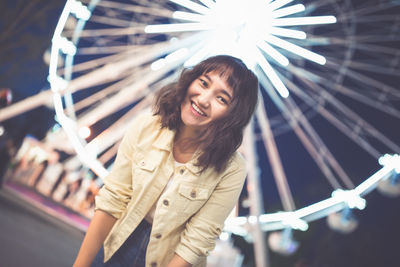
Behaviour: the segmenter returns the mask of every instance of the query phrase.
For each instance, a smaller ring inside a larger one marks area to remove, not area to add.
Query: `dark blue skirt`
[[[145,220],[143,220],[123,244],[105,264],[104,261],[104,248],[103,245],[90,267],[145,267],[145,261],[146,251],[148,244],[151,231],[152,225]]]

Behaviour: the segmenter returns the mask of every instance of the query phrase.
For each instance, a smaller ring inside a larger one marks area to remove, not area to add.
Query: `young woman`
[[[208,253],[215,247],[215,241],[221,232],[225,220],[236,203],[244,183],[246,172],[244,160],[236,151],[242,142],[243,132],[253,113],[257,102],[258,90],[258,81],[255,75],[237,58],[222,55],[208,58],[191,69],[183,71],[178,82],[169,85],[160,90],[155,100],[154,114],[144,114],[137,116],[124,137],[111,172],[106,178],[103,186],[96,198],[96,210],[77,257],[74,266],[140,266],[159,267],[205,266]]]

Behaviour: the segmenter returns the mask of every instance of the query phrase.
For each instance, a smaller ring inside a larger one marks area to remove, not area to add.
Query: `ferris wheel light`
[[[271,10],[275,10],[293,1],[294,0],[276,0],[274,1],[270,4],[268,5]]]
[[[196,3],[189,0],[170,0],[170,1],[175,3],[184,7],[192,10],[198,13],[203,14],[207,14],[209,11],[209,9],[201,5]]]
[[[278,18],[290,15],[301,12],[305,10],[305,6],[302,4],[297,4],[292,6],[280,9],[277,10],[272,12],[271,14],[273,18]]]
[[[289,64],[289,60],[275,49],[264,41],[261,41],[257,43],[257,46],[267,53],[269,55],[280,64],[283,66],[288,66]]]
[[[378,159],[379,164],[386,167],[387,166],[391,167],[398,173],[400,173],[400,155],[394,154],[396,155],[385,154]]]
[[[187,60],[184,63],[184,67],[190,67],[195,65],[200,62],[203,58],[205,58],[208,53],[209,53],[209,49],[205,47],[204,47],[199,50]]]
[[[216,3],[212,0],[200,0],[200,2],[201,2],[206,6],[210,8],[214,7]]]
[[[282,220],[283,225],[288,226],[293,229],[298,230],[304,231],[308,230],[308,224],[306,221],[296,217],[292,214],[290,212],[286,218]]]
[[[179,11],[175,11],[174,13],[173,11],[172,17],[176,19],[199,22],[204,20],[205,16],[203,15],[196,14],[188,12]]]
[[[68,40],[67,38],[63,37],[59,36],[61,37],[55,38],[53,40],[53,45],[58,46],[64,54],[67,54],[72,56],[76,54],[77,49],[74,43]]]
[[[174,32],[191,31],[195,31],[208,30],[212,28],[212,26],[208,24],[204,23],[179,23],[177,24],[168,24],[150,25],[146,26],[144,30],[147,33],[159,33]]]
[[[264,40],[274,45],[296,54],[309,60],[317,63],[321,65],[325,65],[326,61],[325,57],[322,56],[308,50],[296,45],[289,42],[276,37],[272,35],[267,36]]]
[[[269,63],[264,57],[265,56],[260,55],[257,59],[260,66],[266,74],[269,79],[275,88],[278,92],[283,98],[287,98],[289,96],[289,92],[288,90],[276,73]],[[258,53],[262,54],[259,52],[258,52]]]
[[[64,79],[59,76],[55,75],[49,75],[48,78],[48,80],[50,84],[51,88],[53,92],[58,92],[64,90],[68,85],[68,81]]]
[[[83,139],[87,139],[91,134],[91,129],[89,127],[85,126],[84,126],[80,128],[78,132],[79,136]]]
[[[271,27],[269,30],[270,34],[271,34],[279,36],[294,38],[299,39],[305,39],[306,37],[306,33],[302,31],[289,29],[282,28],[276,27]]]
[[[230,234],[226,232],[222,232],[219,237],[221,239],[219,240],[225,241],[229,240],[230,235],[228,235]]]
[[[258,223],[258,219],[257,216],[249,216],[248,219],[249,224],[253,224],[253,225]]]
[[[91,15],[91,13],[88,8],[79,1],[73,0],[71,0],[70,3],[71,13],[75,14],[76,17],[85,21],[89,19]]]
[[[246,1],[238,0],[221,0],[217,1],[207,0],[201,1],[202,5],[189,0],[170,0],[196,13],[189,12],[175,11],[172,18],[189,21],[189,23],[179,23],[152,25],[145,26],[145,33],[160,33],[177,32],[204,31],[205,35],[202,46],[193,51],[193,56],[184,62],[184,66],[191,66],[199,62],[207,56],[221,54],[227,54],[241,58],[252,69],[257,63],[279,94],[283,97],[288,97],[288,90],[264,55],[268,55],[282,66],[289,66],[289,61],[285,54],[290,52],[321,65],[326,63],[325,57],[278,37],[284,37],[298,39],[306,39],[305,31],[283,28],[288,26],[335,23],[337,19],[333,16],[297,17],[287,18],[281,18],[305,11],[305,6],[301,4],[283,7],[294,0],[277,0],[273,1],[257,0]],[[153,68],[157,68],[164,64],[162,60],[154,63]],[[275,47],[281,48],[287,51],[279,51]],[[261,53],[259,49],[265,53]]]
[[[154,61],[151,65],[151,69],[154,70],[158,70],[162,68],[166,65],[170,63],[174,62],[186,56],[188,52],[189,52],[187,48],[181,48],[168,55],[164,58],[158,59],[160,60]]]
[[[294,26],[304,25],[325,24],[330,24],[335,23],[337,22],[336,17],[332,16],[316,16],[312,17],[284,18],[279,18],[272,21],[272,25],[275,26]]]
[[[357,194],[355,190],[346,190],[336,189],[332,194],[332,198],[336,198],[346,202],[347,206],[351,209],[356,208],[360,210],[363,210],[366,206],[366,200],[362,198]]]

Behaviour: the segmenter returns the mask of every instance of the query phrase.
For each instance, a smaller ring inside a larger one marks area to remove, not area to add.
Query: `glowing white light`
[[[270,35],[264,40],[272,44],[280,47],[298,55],[312,61],[317,63],[323,65],[326,63],[326,59],[322,56],[308,50],[276,37],[271,35]]]
[[[389,166],[393,168],[397,172],[395,173],[400,173],[400,155],[395,155],[385,154],[385,155],[380,157],[378,160],[379,164],[383,166]]]
[[[312,17],[306,17],[286,18],[281,18],[273,20],[272,23],[273,26],[293,26],[304,25],[323,24],[327,24],[336,23],[337,19],[333,16],[316,16]]]
[[[204,47],[199,50],[186,61],[185,60],[184,67],[190,67],[195,65],[200,62],[203,58],[207,58],[206,57],[209,52],[209,51],[208,47]]]
[[[195,31],[208,30],[212,29],[212,25],[204,23],[181,23],[177,24],[170,24],[150,25],[146,26],[144,30],[147,33],[159,33],[174,32],[191,31]]]
[[[201,5],[191,1],[187,0],[170,0],[170,1],[175,3],[192,10],[196,12],[201,14],[205,14],[209,12],[209,9]]]
[[[337,198],[347,203],[348,207],[351,208],[357,208],[361,210],[365,208],[366,204],[366,200],[362,198],[353,190],[342,190],[338,189],[333,192],[332,195],[333,198]]]
[[[206,6],[210,8],[214,7],[216,3],[212,0],[200,0],[200,2],[201,2]]]
[[[270,4],[268,5],[271,10],[275,10],[293,1],[294,0],[276,0],[274,1]]]
[[[258,223],[258,219],[257,216],[249,216],[248,218],[248,222],[251,224],[257,224]]]
[[[300,39],[307,39],[304,31],[283,28],[278,26],[289,26],[319,24],[335,23],[337,19],[333,16],[325,16],[281,18],[304,11],[305,7],[301,4],[283,7],[294,0],[278,0],[274,1],[254,0],[250,2],[239,0],[221,0],[217,1],[207,0],[201,1],[205,6],[188,0],[170,0],[197,13],[177,11],[172,14],[174,18],[194,22],[192,23],[183,23],[156,25],[147,25],[144,32],[151,33],[181,32],[188,31],[204,31],[209,35],[204,38],[203,47],[193,51],[194,55],[185,62],[184,66],[191,66],[197,63],[207,56],[219,54],[227,54],[241,58],[252,69],[257,63],[282,97],[287,97],[289,93],[286,87],[264,56],[258,49],[262,50],[281,65],[286,67],[289,63],[288,58],[280,51],[276,50],[273,46],[277,46],[302,57],[322,65],[326,63],[326,59],[322,56],[280,38],[276,36]],[[162,60],[154,63],[153,67],[158,68],[166,63]]]
[[[64,79],[59,76],[55,75],[49,75],[48,78],[49,83],[50,81],[51,88],[53,92],[58,92],[64,90],[68,85],[68,81]]]
[[[54,39],[53,40],[53,45],[55,45],[59,47],[63,53],[70,55],[72,55],[72,56],[76,54],[77,49],[73,42],[69,41],[67,38],[63,37],[59,37]]]
[[[226,232],[222,232],[220,236],[219,235],[220,240],[225,241],[229,240],[229,236],[231,236]]]
[[[285,6],[294,0],[254,0],[250,1],[236,0],[200,0],[200,4],[187,0],[170,0],[175,3],[194,12],[175,11],[172,18],[189,21],[184,23],[179,23],[156,25],[147,25],[144,32],[151,33],[183,32],[196,31],[204,31],[206,35],[203,39],[202,46],[191,50],[194,55],[184,62],[184,67],[193,66],[209,55],[224,54],[240,57],[252,70],[257,63],[282,97],[286,97],[290,94],[287,89],[264,55],[268,55],[282,66],[288,66],[289,61],[285,54],[290,52],[322,65],[326,63],[326,59],[322,56],[278,37],[306,39],[306,33],[300,30],[288,29],[283,27],[288,26],[335,23],[337,19],[333,16],[297,17],[286,17],[306,10],[303,4]],[[157,61],[151,66],[155,69],[160,68],[167,63],[162,59]],[[278,51],[274,46],[280,47],[286,51]],[[260,48],[265,54],[261,53]]]
[[[166,64],[166,60],[164,58],[160,58],[162,59],[159,59],[155,61],[151,64],[151,68],[154,72],[155,71],[162,69]]]
[[[162,68],[168,64],[176,61],[183,58],[184,57],[188,54],[189,50],[186,48],[181,48],[168,55],[164,58],[162,58],[156,61],[151,64],[151,69],[154,70],[158,70]]]
[[[263,50],[280,64],[283,66],[288,66],[289,64],[289,60],[279,52],[268,44],[262,41],[261,41],[257,43],[257,46]]]
[[[91,129],[89,127],[85,126],[84,126],[80,128],[78,132],[78,134],[81,138],[85,139],[89,137],[91,134]]]
[[[168,55],[166,57],[167,62],[173,62],[180,59],[184,57],[188,54],[189,50],[186,48],[181,48]]]
[[[0,136],[2,136],[5,132],[5,131],[4,127],[0,125]]]
[[[260,54],[258,58],[257,56],[258,63],[265,73],[275,88],[282,97],[285,98],[289,96],[289,92],[288,90],[276,73],[267,60],[263,57],[259,51]]]
[[[91,13],[87,7],[83,5],[80,1],[72,0],[70,3],[71,13],[75,14],[76,17],[83,20],[87,20],[90,18],[91,14]]]
[[[173,18],[178,19],[192,21],[199,22],[203,21],[205,17],[202,15],[200,15],[192,13],[179,11],[175,11],[172,16]]]
[[[288,226],[290,226],[290,228],[297,230],[305,231],[308,230],[308,223],[305,221],[294,216],[291,215],[289,216],[283,220],[282,221],[283,225]]]
[[[301,12],[305,10],[305,6],[301,4],[297,4],[292,6],[280,9],[273,11],[271,14],[273,18],[277,18],[286,16],[291,15],[296,13]]]
[[[280,36],[293,38],[300,39],[305,39],[306,37],[306,33],[302,31],[289,29],[282,28],[276,27],[271,27],[269,31],[269,33],[275,35]]]

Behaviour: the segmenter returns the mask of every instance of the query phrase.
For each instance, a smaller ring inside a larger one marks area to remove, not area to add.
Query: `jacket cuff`
[[[193,252],[190,248],[185,245],[181,243],[180,243],[175,250],[175,253],[179,255],[181,257],[186,261],[193,265],[194,264],[199,260],[200,256]]]
[[[111,204],[109,199],[105,199],[104,197],[98,195],[98,196],[95,197],[95,210],[101,210],[107,213],[117,219],[119,219],[121,216],[122,212],[119,208],[115,208],[118,207]]]

